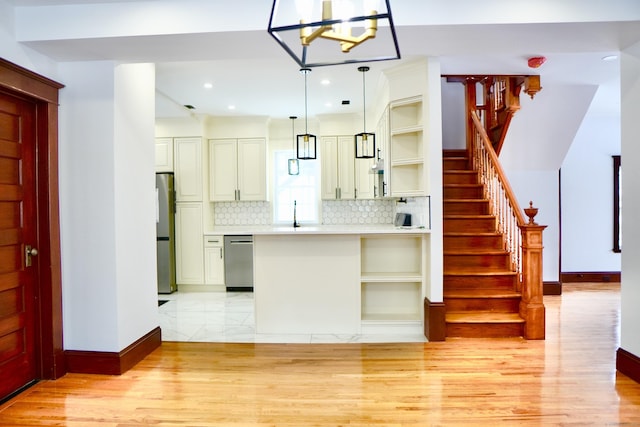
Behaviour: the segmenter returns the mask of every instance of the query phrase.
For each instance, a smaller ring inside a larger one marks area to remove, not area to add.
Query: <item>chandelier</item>
[[[301,67],[308,67],[399,59],[400,55],[395,29],[388,0],[274,0],[268,28],[270,34]]]

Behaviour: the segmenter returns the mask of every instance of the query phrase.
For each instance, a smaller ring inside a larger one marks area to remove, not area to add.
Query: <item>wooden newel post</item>
[[[542,252],[543,247],[542,236],[543,230],[548,226],[541,226],[534,222],[534,218],[537,213],[538,209],[533,207],[532,201],[530,206],[524,210],[529,219],[528,223],[521,227],[522,241],[522,266],[523,270],[522,297],[519,310],[521,317],[525,319],[524,336],[525,339],[545,339],[545,308],[543,302],[543,288],[542,269],[543,265]]]

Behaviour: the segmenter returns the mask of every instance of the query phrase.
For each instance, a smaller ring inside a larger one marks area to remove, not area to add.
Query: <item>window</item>
[[[299,161],[300,175],[288,175],[287,162],[291,155],[291,150],[274,151],[274,223],[293,223],[294,200],[296,201],[297,221],[301,223],[319,223],[319,215],[318,190],[319,184],[319,165],[317,160],[303,160]]]

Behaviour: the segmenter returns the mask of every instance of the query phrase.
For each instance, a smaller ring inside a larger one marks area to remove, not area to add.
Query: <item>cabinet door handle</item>
[[[220,259],[223,259],[223,252],[222,248],[219,248],[220,254]]]

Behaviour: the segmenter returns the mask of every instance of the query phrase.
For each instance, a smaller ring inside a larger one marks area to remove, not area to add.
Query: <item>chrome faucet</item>
[[[297,209],[297,204],[296,200],[294,200],[294,204],[293,221],[293,227],[295,228],[300,227],[300,225],[297,221],[296,211]]]

